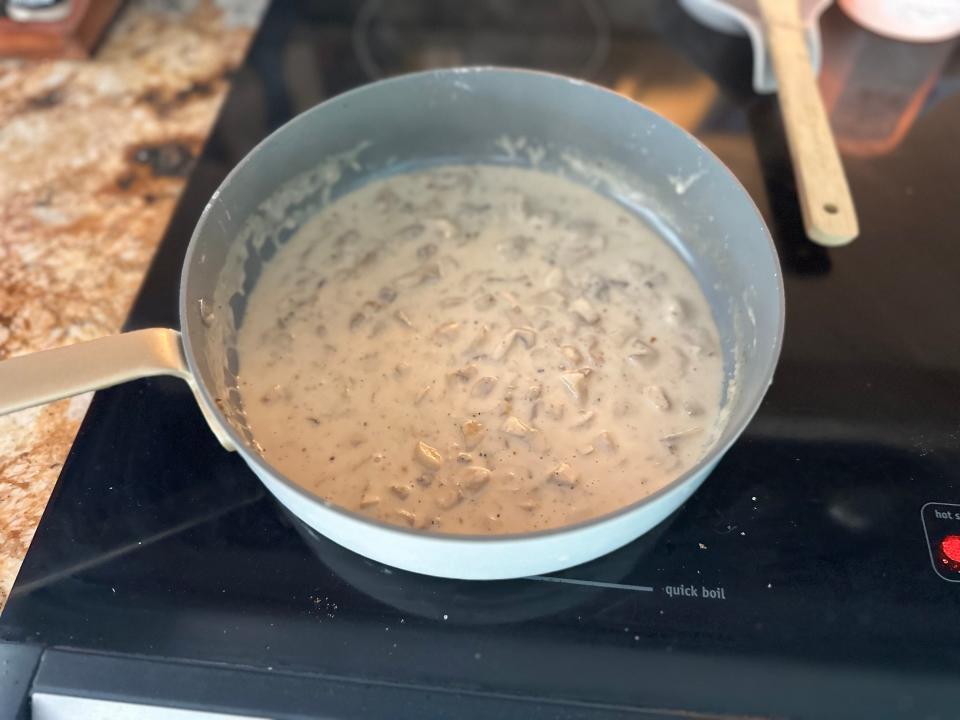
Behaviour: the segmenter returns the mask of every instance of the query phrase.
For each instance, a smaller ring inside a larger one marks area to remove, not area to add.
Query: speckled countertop
[[[131,0],[114,22],[93,61],[0,61],[0,359],[115,333],[121,325],[226,92],[229,73],[240,63],[266,0]],[[2,608],[89,401],[86,396],[0,418],[0,604]]]

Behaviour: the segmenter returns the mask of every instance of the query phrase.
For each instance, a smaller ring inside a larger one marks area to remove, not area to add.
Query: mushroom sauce
[[[678,255],[641,220],[615,202],[569,180],[535,170],[490,166],[449,166],[379,179],[321,209],[264,267],[239,334],[240,384],[247,420],[267,460],[288,478],[333,504],[401,526],[455,533],[498,534],[553,528],[605,514],[639,500],[673,480],[700,460],[719,429],[723,368],[716,327],[701,288]]]

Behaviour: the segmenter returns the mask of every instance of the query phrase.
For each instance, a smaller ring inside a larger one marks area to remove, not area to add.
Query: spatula
[[[796,0],[757,0],[778,85],[778,92],[806,233],[811,240],[825,246],[837,246],[849,243],[859,235],[858,220],[848,184],[811,65],[804,39],[803,28]]]
[[[772,62],[799,198],[806,234],[812,241],[825,246],[837,246],[849,243],[859,234],[857,216],[847,181],[819,92],[811,60],[811,51],[819,52],[819,41],[817,32],[809,33],[812,43],[808,43],[807,27],[813,25],[830,0],[683,0],[684,6],[700,19],[718,29],[739,25],[751,36],[755,51],[754,86],[759,92],[773,89],[766,59],[767,51]]]

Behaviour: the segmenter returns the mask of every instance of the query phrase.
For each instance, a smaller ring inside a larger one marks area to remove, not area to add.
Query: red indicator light
[[[949,535],[942,540],[941,545],[941,551],[947,560],[960,564],[960,535]]]

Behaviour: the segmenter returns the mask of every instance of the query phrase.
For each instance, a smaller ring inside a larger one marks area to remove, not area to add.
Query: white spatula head
[[[752,83],[755,91],[759,93],[776,92],[777,84],[764,38],[763,27],[757,0],[680,0],[681,4],[691,15],[704,24],[718,31],[733,34],[746,34],[750,38],[754,56]],[[818,18],[833,0],[795,0],[798,4],[801,18],[805,28],[806,43],[814,71],[819,72],[822,54]]]

